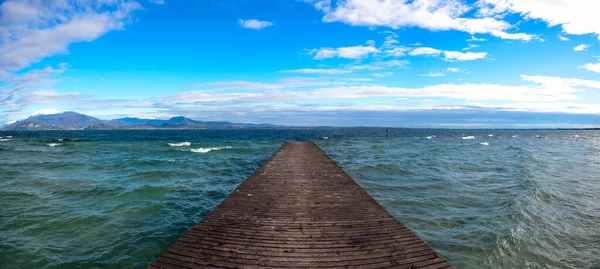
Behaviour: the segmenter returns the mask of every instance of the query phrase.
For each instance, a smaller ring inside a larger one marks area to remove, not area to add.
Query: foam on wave
[[[191,142],[182,142],[180,143],[168,143],[168,145],[172,147],[176,147],[191,146]]]
[[[477,144],[484,146],[489,146],[489,143],[487,142],[482,142]]]
[[[63,144],[55,143],[48,143],[50,144],[46,144],[50,147],[54,147],[62,145]]]
[[[464,137],[460,137],[464,140],[468,140],[475,139],[475,137],[473,136],[462,136]]]
[[[227,147],[220,147],[204,148],[190,149],[191,152],[198,153],[207,153],[211,151],[216,151],[224,149],[230,149],[233,147],[229,146],[225,146]]]

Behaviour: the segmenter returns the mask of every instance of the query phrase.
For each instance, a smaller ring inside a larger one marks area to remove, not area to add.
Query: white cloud
[[[560,35],[558,36],[559,40],[563,41],[567,41],[570,39],[564,36]]]
[[[580,67],[581,68],[598,73],[600,73],[600,63],[589,63]]]
[[[19,70],[45,57],[60,53],[68,53],[68,45],[77,42],[91,41],[113,30],[122,29],[126,22],[130,20],[132,12],[141,8],[137,2],[117,0],[96,1],[90,0],[81,0],[76,2],[66,1],[52,1],[46,2],[30,0],[32,1],[5,1],[0,7],[1,12],[0,25],[0,70]]]
[[[323,18],[323,22],[341,22],[356,26],[366,26],[370,27],[383,26],[395,29],[406,27],[418,27],[434,31],[441,30],[454,30],[466,32],[472,34],[489,34],[504,39],[512,39],[529,41],[535,37],[534,35],[519,33],[507,33],[513,27],[508,23],[491,17],[477,18],[462,17],[470,11],[471,7],[455,0],[415,0],[410,2],[401,0],[304,0],[311,3],[325,14]]]
[[[482,42],[487,40],[483,38],[478,38],[474,36],[470,36],[472,37],[466,41],[471,42]]]
[[[549,27],[560,25],[564,33],[576,35],[593,34],[600,36],[600,18],[597,11],[600,10],[600,1],[588,0],[479,0],[480,5],[486,5],[485,10],[489,11],[489,15],[498,15],[503,16],[509,13],[519,14],[528,19],[534,19],[541,20],[547,23]]]
[[[573,48],[574,51],[584,51],[588,49],[590,47],[586,44],[583,44],[579,45]]]
[[[486,52],[464,52],[454,51],[440,50],[432,48],[426,47],[420,47],[416,48],[409,52],[409,55],[414,56],[424,55],[429,56],[437,56],[444,55],[443,59],[447,61],[465,61],[481,59],[488,57]]]
[[[444,51],[444,59],[448,61],[467,61],[481,59],[488,57],[486,52],[465,52],[467,53],[455,51]]]
[[[480,45],[476,44],[469,44],[468,47],[463,48],[462,50],[469,50],[471,49],[480,47]]]
[[[237,90],[279,90],[293,88],[302,88],[320,86],[342,85],[346,83],[345,81],[335,81],[331,79],[308,78],[300,77],[290,77],[292,78],[281,79],[276,82],[278,83],[269,83],[249,81],[223,81],[199,83],[195,86],[207,88],[210,92]],[[299,73],[297,72],[286,72],[289,73]]]
[[[31,116],[47,115],[58,114],[62,113],[62,111],[55,109],[42,109],[33,113]]]
[[[401,47],[395,47],[395,48],[387,50],[384,51],[385,55],[388,56],[397,57],[401,57],[405,55],[410,49],[409,48]]]
[[[262,21],[254,19],[247,20],[239,19],[238,22],[241,27],[245,28],[258,30],[268,27],[275,25],[271,22],[267,21]]]
[[[42,87],[49,87],[60,80],[56,77],[63,73],[67,66],[59,63],[58,68],[48,67],[41,69],[34,69],[22,74],[18,74],[8,73],[2,77],[2,83],[0,83],[0,112],[9,112],[20,111],[24,104],[20,102],[24,93],[28,91]]]
[[[432,72],[425,74],[421,74],[421,76],[430,77],[441,77],[446,76],[446,74],[441,72]]]
[[[557,77],[531,76],[522,76],[522,79],[529,84],[516,86],[511,86],[496,84],[444,84],[429,86],[421,88],[404,88],[375,85],[351,86],[323,88],[302,94],[307,98],[355,98],[378,97],[439,97],[469,100],[499,100],[523,102],[550,102],[576,100],[580,99],[575,93],[583,91],[586,89],[600,89],[600,81],[595,81],[576,79],[569,79]]]
[[[383,78],[381,77],[386,77],[390,76],[394,74],[394,72],[386,72],[382,73],[374,73],[372,74],[374,77]]]
[[[455,72],[459,72],[462,70],[458,68],[447,68],[447,71],[450,72],[457,73]]]
[[[303,68],[305,69],[285,70],[278,71],[281,73],[291,73],[310,74],[320,74],[333,75],[351,73],[352,71],[353,70],[345,69],[319,69]]]
[[[379,61],[368,64],[358,65],[350,65],[346,67],[347,69],[354,70],[369,70],[371,71],[376,70],[380,70],[392,68],[403,68],[407,66],[409,62],[405,60],[391,60],[389,61]]]
[[[424,55],[433,56],[437,56],[441,54],[442,52],[441,50],[435,49],[428,47],[418,47],[420,48],[416,48],[409,52],[409,55],[414,56]]]
[[[162,5],[166,2],[163,0],[149,0],[150,2],[154,4]]]
[[[368,56],[372,54],[380,53],[380,50],[372,46],[349,46],[351,47],[329,48],[322,48],[317,50],[313,50],[309,53],[314,54],[314,58],[319,60],[324,59],[333,58],[338,57],[336,58],[357,59],[362,58]]]

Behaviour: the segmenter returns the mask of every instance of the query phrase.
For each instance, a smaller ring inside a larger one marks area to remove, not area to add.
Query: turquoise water
[[[0,268],[143,268],[220,202],[287,140],[314,140],[376,199],[458,268],[600,268],[600,131],[490,130],[424,130],[390,129],[387,139],[383,129],[335,129],[310,131],[296,130],[109,131],[0,132],[0,213]]]

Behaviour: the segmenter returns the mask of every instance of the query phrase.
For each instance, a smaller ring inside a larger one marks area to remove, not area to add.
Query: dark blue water
[[[381,204],[459,268],[599,268],[600,259],[600,131],[493,130],[430,130],[390,129],[388,138],[384,129],[335,129],[331,130],[210,130],[188,131],[78,131],[0,132],[0,205],[0,268],[143,268],[219,203],[287,140],[314,140]]]

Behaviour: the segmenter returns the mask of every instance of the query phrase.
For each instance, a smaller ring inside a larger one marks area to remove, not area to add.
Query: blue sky
[[[583,0],[302,0],[155,0],[149,1],[97,0],[9,1],[0,4],[0,123],[22,119],[40,110],[75,111],[105,119],[129,116],[160,118],[182,115],[195,119],[297,125],[428,127],[591,127],[600,125],[600,15],[600,3]]]

